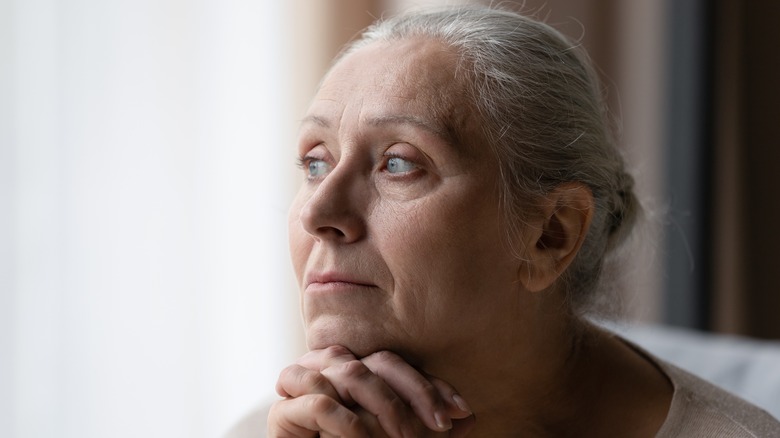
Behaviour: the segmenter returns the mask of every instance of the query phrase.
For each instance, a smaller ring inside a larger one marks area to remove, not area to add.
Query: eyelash
[[[397,178],[403,175],[408,175],[420,168],[417,162],[402,155],[393,153],[385,153],[383,156],[383,161],[384,163],[383,168],[384,172],[388,170],[388,164],[391,159],[396,158],[404,161],[409,163],[413,165],[413,169],[409,171],[403,172],[399,174],[395,174]]]
[[[297,167],[302,170],[305,170],[308,165],[308,163],[314,158],[307,155],[305,156],[299,156],[295,159],[296,163],[296,167]]]
[[[299,156],[296,160],[296,164],[298,168],[305,173],[308,180],[315,180],[321,177],[317,175],[311,175],[310,170],[311,163],[315,161],[319,161],[326,162],[321,158],[316,157],[309,155],[305,155],[303,156]]]
[[[406,157],[400,154],[392,153],[386,153],[382,155],[383,163],[382,170],[387,172],[387,164],[391,159],[396,158],[412,163],[415,167],[414,170],[395,175],[395,177],[402,177],[420,169],[417,162]],[[296,166],[303,171],[307,171],[309,166],[312,161],[326,161],[320,158],[309,155],[304,155],[296,158]],[[306,176],[310,178],[315,178],[308,175]]]

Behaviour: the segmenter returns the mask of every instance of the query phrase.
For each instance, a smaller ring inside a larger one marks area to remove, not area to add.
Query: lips
[[[376,285],[370,281],[356,277],[356,276],[340,272],[332,271],[316,273],[307,274],[305,281],[305,290],[317,289],[318,290],[340,288],[363,287],[376,287]]]

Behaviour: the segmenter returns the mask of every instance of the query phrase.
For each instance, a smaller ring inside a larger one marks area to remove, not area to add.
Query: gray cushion
[[[780,341],[763,341],[743,337],[711,334],[685,329],[648,325],[629,327],[609,327],[627,339],[639,345],[660,358],[689,371],[725,389],[766,410],[776,418],[780,418]]]

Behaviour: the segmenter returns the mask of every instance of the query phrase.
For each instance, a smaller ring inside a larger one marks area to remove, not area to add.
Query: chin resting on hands
[[[425,375],[410,365],[399,356],[389,351],[381,351],[359,359],[343,346],[332,346],[324,349],[311,351],[282,371],[275,389],[284,399],[273,404],[268,419],[268,437],[300,437],[333,436],[356,437],[378,436],[401,437],[439,436],[463,437],[470,431],[474,423],[474,418],[469,408],[451,385],[437,378]]]

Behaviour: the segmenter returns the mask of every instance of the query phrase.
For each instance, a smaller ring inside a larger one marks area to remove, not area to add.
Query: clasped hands
[[[381,351],[359,359],[343,346],[333,346],[320,350],[313,350],[282,371],[276,386],[277,393],[285,398],[272,405],[268,418],[268,437],[415,437],[438,436],[463,437],[473,428],[475,419],[469,407],[452,386],[446,382],[418,371],[399,356],[389,351]]]

